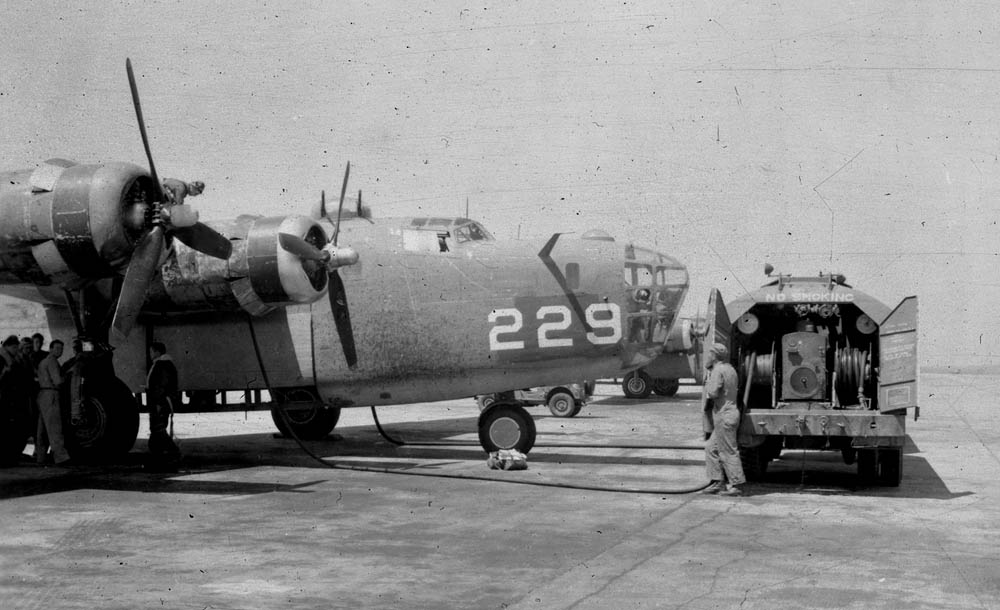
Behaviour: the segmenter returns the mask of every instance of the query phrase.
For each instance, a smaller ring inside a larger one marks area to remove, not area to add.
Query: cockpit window
[[[687,285],[688,279],[688,275],[685,269],[681,269],[666,267],[657,267],[657,284],[667,286],[678,286]]]
[[[493,238],[482,226],[475,222],[470,222],[457,228],[455,232],[457,242],[460,243],[471,241],[492,241]]]
[[[629,286],[649,286],[653,285],[653,276],[652,266],[643,264],[627,262],[624,269],[625,275],[625,283]]]
[[[626,286],[687,286],[688,275],[685,269],[656,265],[654,273],[654,265],[648,264],[627,262],[624,269],[624,277]]]

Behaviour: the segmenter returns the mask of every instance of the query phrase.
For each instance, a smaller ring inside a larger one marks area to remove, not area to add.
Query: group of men
[[[15,334],[8,336],[0,345],[0,403],[13,425],[24,425],[28,431],[30,441],[33,432],[34,458],[38,463],[69,467],[73,465],[67,442],[67,432],[86,424],[86,412],[83,405],[84,385],[88,372],[83,341],[77,337],[72,344],[73,354],[66,362],[60,363],[64,350],[64,342],[56,338],[44,349],[44,335],[36,333],[31,337],[18,338]],[[156,456],[179,457],[179,451],[168,430],[170,418],[179,399],[177,370],[163,343],[154,341],[149,348],[151,363],[146,382],[150,422],[149,452]],[[69,396],[69,405],[64,404],[63,395]]]
[[[5,408],[17,416],[12,420],[27,425],[29,434],[33,434],[36,460],[40,463],[53,463],[64,467],[71,463],[64,436],[60,393],[64,383],[78,367],[80,350],[79,344],[74,342],[74,356],[65,363],[59,364],[64,350],[63,342],[57,339],[50,342],[48,351],[44,349],[44,336],[37,332],[31,337],[18,338],[15,334],[8,336],[0,345],[0,398]],[[80,413],[79,404],[74,404],[72,421],[79,424]]]

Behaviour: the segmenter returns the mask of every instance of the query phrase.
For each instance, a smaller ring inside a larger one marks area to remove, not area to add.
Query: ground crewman
[[[705,446],[706,464],[706,473],[712,484],[702,492],[730,496],[743,496],[742,485],[746,482],[740,458],[737,437],[740,420],[740,413],[737,402],[738,390],[738,375],[735,369],[728,361],[728,349],[722,343],[717,343],[712,346],[706,365],[709,370],[704,388],[706,394],[712,407],[706,421],[711,423],[711,433]]]
[[[150,433],[148,446],[150,454],[172,457],[179,457],[179,450],[167,430],[170,417],[173,411],[173,407],[179,398],[177,369],[162,342],[153,342],[150,347],[149,354],[152,361],[147,377],[146,389],[149,403],[149,417]]]
[[[63,352],[63,341],[53,340],[50,344],[49,354],[40,362],[38,370],[38,399],[39,417],[35,439],[36,443],[36,458],[41,464],[46,461],[50,445],[55,463],[59,466],[69,466],[70,457],[65,447],[62,424],[62,414],[60,406],[60,386],[63,381],[59,363],[59,359]]]

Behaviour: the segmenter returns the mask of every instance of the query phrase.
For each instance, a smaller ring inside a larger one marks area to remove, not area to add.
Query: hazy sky
[[[929,364],[1000,364],[998,237],[1000,13],[993,2],[866,2],[530,2],[468,3],[336,2],[7,2],[0,23],[0,149],[5,169],[27,168],[55,155],[86,163],[119,160],[145,164],[123,65],[127,56],[134,61],[159,174],[206,181],[208,189],[196,202],[205,220],[245,213],[306,213],[321,189],[338,192],[345,162],[352,161],[351,190],[362,189],[376,215],[464,215],[465,205],[500,238],[531,237],[596,228],[668,252],[688,264],[693,286],[684,313],[704,309],[709,289],[716,285],[728,299],[763,282],[763,262],[797,275],[832,270],[891,306],[910,293],[920,296],[922,362]]]

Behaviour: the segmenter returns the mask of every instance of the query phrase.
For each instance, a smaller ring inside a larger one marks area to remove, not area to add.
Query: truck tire
[[[856,459],[858,476],[862,484],[872,484],[876,482],[878,471],[876,449],[859,449],[856,450]]]
[[[625,396],[629,398],[636,398],[640,399],[647,398],[652,391],[652,380],[650,376],[643,371],[636,371],[625,376],[622,382],[622,388]]]
[[[574,398],[568,391],[561,390],[552,393],[547,402],[548,407],[552,415],[558,417],[573,417],[579,411]]]
[[[892,487],[897,487],[900,485],[903,471],[902,466],[902,449],[893,447],[891,448],[882,448],[878,450],[877,460],[878,464],[878,482],[882,485]]]
[[[658,378],[653,381],[653,392],[660,396],[669,397],[675,396],[679,389],[679,380],[675,379],[670,379]]]
[[[766,473],[769,461],[768,453],[768,449],[764,444],[757,447],[739,447],[741,463],[747,481],[761,481]]]

